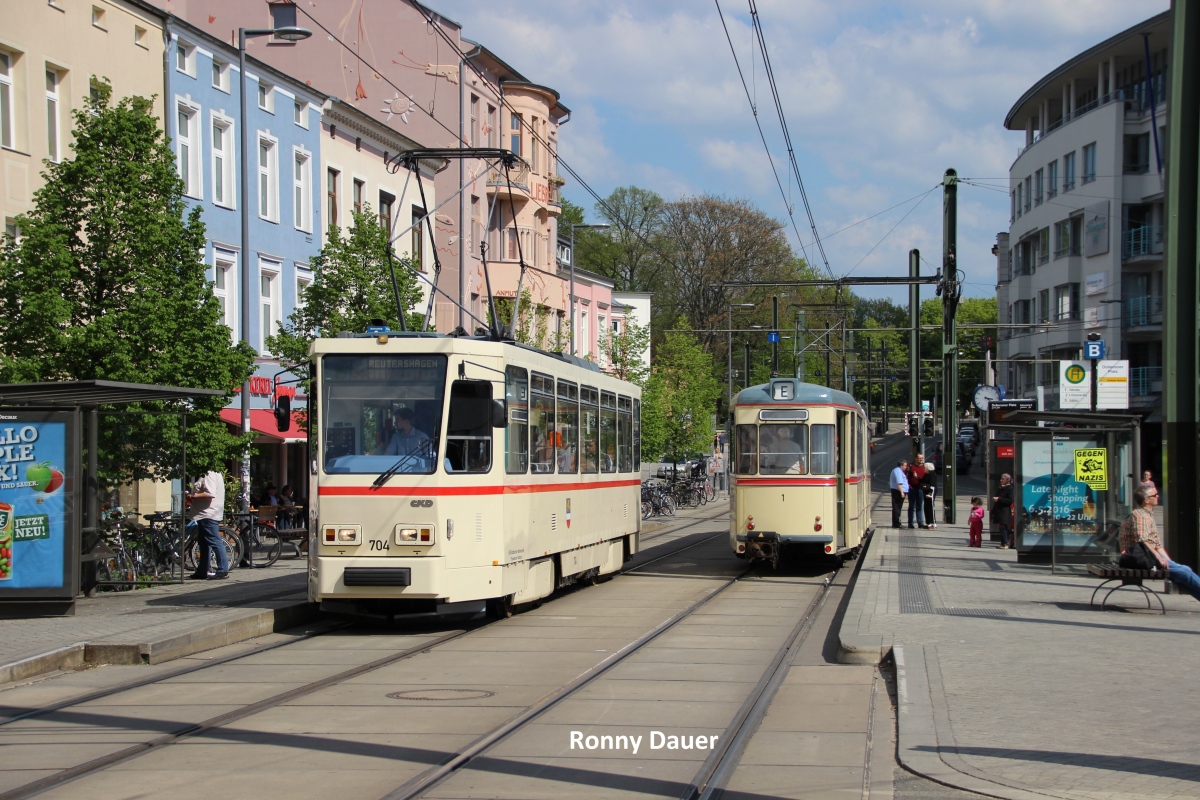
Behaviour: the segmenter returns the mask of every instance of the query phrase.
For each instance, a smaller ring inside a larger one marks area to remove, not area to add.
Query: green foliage
[[[713,376],[714,365],[711,354],[704,351],[695,337],[687,332],[668,332],[655,352],[655,360],[642,402],[643,451],[650,459],[664,452],[670,459],[695,451],[705,451],[710,445],[713,433],[710,422],[721,386]],[[684,327],[682,319],[676,327]]]
[[[650,331],[648,327],[639,325],[628,318],[620,332],[614,336],[610,336],[605,344],[609,350],[609,369],[616,377],[637,384],[645,390],[650,373],[649,366],[642,359],[649,345],[650,339]]]
[[[397,332],[400,327],[392,278],[393,270],[409,330],[421,330],[425,315],[413,311],[422,294],[407,258],[393,256],[389,263],[387,231],[367,205],[362,212],[354,212],[352,227],[344,233],[336,224],[329,227],[326,244],[312,261],[313,279],[287,321],[279,325],[279,333],[267,339],[268,350],[302,379],[302,385],[307,387],[309,347],[316,337],[334,337],[340,331],[364,332],[371,320],[380,319]]]
[[[253,367],[255,354],[249,346],[232,344],[230,329],[219,323],[221,309],[205,276],[205,236],[199,207],[187,212],[172,151],[152,114],[152,100],[134,96],[110,106],[110,91],[106,88],[74,114],[73,157],[46,166],[45,184],[35,195],[35,209],[17,219],[23,235],[19,243],[7,240],[0,255],[0,382],[107,380],[222,390],[223,396],[197,399],[187,421],[187,456],[190,475],[217,467],[237,456],[247,442],[231,433],[218,414]],[[101,416],[101,477],[110,484],[141,477],[178,477],[182,439],[178,414],[161,414],[162,403],[147,403],[107,410],[149,412],[135,415]]]
[[[523,287],[519,309],[520,317],[510,334],[515,341],[545,350],[560,352],[567,348],[563,335],[550,331],[550,310],[544,306],[534,306],[532,292],[528,287]],[[500,329],[513,325],[514,299],[509,297],[498,297],[493,300]],[[491,323],[491,314],[489,310],[487,317]]]

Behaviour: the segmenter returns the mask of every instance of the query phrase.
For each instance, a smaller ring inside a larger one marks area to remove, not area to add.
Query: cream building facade
[[[33,209],[33,195],[43,184],[44,161],[56,162],[70,155],[74,111],[82,107],[91,92],[93,79],[110,84],[114,101],[125,96],[155,97],[153,115],[163,118],[165,44],[162,18],[151,10],[120,0],[0,0],[0,212],[7,234],[17,235],[16,217]]]

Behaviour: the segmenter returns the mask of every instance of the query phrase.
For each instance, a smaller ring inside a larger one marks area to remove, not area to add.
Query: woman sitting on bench
[[[1119,539],[1122,550],[1127,554],[1142,551],[1137,543],[1144,543],[1158,564],[1145,564],[1141,568],[1149,569],[1157,567],[1167,570],[1170,581],[1200,601],[1200,578],[1189,566],[1172,561],[1163,547],[1151,510],[1158,503],[1158,491],[1152,484],[1143,484],[1133,492],[1135,508],[1122,524]]]

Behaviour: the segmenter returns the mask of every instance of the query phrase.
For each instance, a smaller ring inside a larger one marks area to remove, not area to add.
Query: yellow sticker
[[[1103,448],[1098,449],[1075,449],[1075,480],[1084,483],[1094,490],[1107,490],[1107,451]]]

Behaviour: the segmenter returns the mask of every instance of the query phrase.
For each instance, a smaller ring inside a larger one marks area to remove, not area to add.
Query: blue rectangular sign
[[[768,331],[768,343],[780,343],[780,331]]]
[[[1084,357],[1090,360],[1097,360],[1105,358],[1106,350],[1106,346],[1103,340],[1089,341],[1085,342]]]

